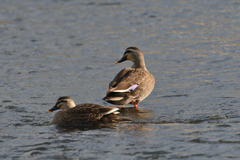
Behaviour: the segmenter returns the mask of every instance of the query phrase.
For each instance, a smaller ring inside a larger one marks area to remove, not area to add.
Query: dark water
[[[32,0],[0,0],[0,115],[1,119],[0,128],[0,159],[131,159],[191,159],[196,160],[211,159],[240,159],[240,103],[239,99],[240,91],[240,77],[239,73],[240,63],[240,2],[235,0],[201,0],[143,1],[131,0],[119,1],[109,0],[105,1],[49,0],[36,1]],[[109,82],[122,68],[131,66],[131,62],[114,65],[115,60],[120,59],[125,49],[130,46],[136,46],[144,52],[147,69],[155,76],[156,82],[155,88],[151,95],[139,104],[139,110],[128,108],[122,111],[121,116],[132,119],[131,123],[120,123],[76,126],[61,126],[49,125],[55,113],[46,114],[46,111],[52,107],[59,96],[71,96],[77,104],[87,102],[110,106],[110,104],[102,101]]]

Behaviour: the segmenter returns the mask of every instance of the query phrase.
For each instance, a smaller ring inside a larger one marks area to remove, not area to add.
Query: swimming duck
[[[107,91],[107,95],[102,99],[112,104],[118,105],[122,105],[124,107],[125,104],[134,104],[135,109],[137,109],[138,105],[138,103],[144,99],[151,93],[153,89],[155,84],[155,80],[153,75],[146,69],[144,59],[143,53],[136,47],[130,47],[125,50],[125,51],[122,58],[114,64],[117,64],[125,61],[128,60],[132,61],[134,63],[131,68],[126,68],[120,71],[110,83],[109,85],[109,89]]]
[[[102,106],[100,105],[87,103],[75,105],[74,101],[69,97],[67,96],[63,96],[58,99],[54,107],[47,111],[47,112],[51,112],[59,109],[63,110],[58,112],[54,115],[53,121],[52,119],[52,124],[78,124],[90,122],[111,122],[124,121],[124,119],[122,119],[117,116],[119,108],[107,107]]]

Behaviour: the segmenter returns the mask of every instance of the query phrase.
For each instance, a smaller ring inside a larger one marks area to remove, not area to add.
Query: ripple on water
[[[0,118],[0,140],[1,146],[0,159],[168,159],[240,159],[239,152],[240,125],[239,90],[239,63],[240,59],[239,48],[240,3],[235,0],[215,0],[202,2],[197,0],[165,1],[122,0],[117,2],[113,0],[85,2],[76,0],[33,1],[21,0],[21,3],[10,1],[1,1],[0,28],[1,37],[0,46],[0,67],[1,71],[0,84],[1,91]],[[79,103],[95,103],[103,105],[110,105],[100,100],[105,96],[105,92],[111,79],[123,68],[132,66],[131,62],[114,65],[129,45],[135,45],[144,52],[147,69],[155,75],[156,85],[150,96],[140,103],[138,111],[128,105],[120,111],[122,117],[132,119],[129,123],[98,124],[74,126],[62,126],[50,124],[54,114],[46,114],[47,109],[54,105],[58,97],[67,95],[72,97]]]

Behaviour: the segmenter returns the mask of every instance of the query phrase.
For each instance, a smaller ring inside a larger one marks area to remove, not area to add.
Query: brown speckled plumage
[[[55,106],[50,110],[47,112],[51,112],[58,109],[62,109],[65,111],[60,111],[55,114],[53,120],[52,119],[52,124],[77,124],[93,122],[111,122],[124,121],[127,119],[122,119],[118,117],[116,111],[117,113],[118,108],[110,107],[105,107],[100,105],[87,103],[76,105],[70,97],[60,97],[57,102]],[[67,105],[69,101],[74,103],[72,105],[67,106]]]

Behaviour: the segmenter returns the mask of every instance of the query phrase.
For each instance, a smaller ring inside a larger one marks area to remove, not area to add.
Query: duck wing
[[[85,104],[79,104],[75,106],[75,107],[68,110],[68,114],[94,114],[105,115],[109,114],[114,113],[118,110],[119,110],[118,108],[114,107],[105,107],[100,105],[88,103],[83,103]]]
[[[135,70],[136,69],[130,68],[124,68],[126,69],[121,70],[110,83],[109,85],[109,89],[108,89],[107,93],[110,92],[125,92],[132,87],[132,85],[136,84],[135,80],[133,78]]]
[[[126,80],[127,75],[131,74],[132,71],[136,69],[130,68],[126,68],[122,70],[114,77],[114,79],[110,82],[109,87],[109,89],[112,88],[118,84],[119,82],[124,81],[125,78]]]
[[[81,104],[77,105],[73,108],[72,108],[67,111],[60,111],[57,113],[55,115],[52,122],[54,124],[77,124],[81,123],[94,122],[98,121],[104,116],[110,114],[117,114],[118,112],[117,113],[118,108],[108,107],[104,107],[96,104],[92,104],[86,103],[85,104]]]
[[[135,90],[138,86],[140,87],[146,79],[149,72],[146,71],[142,69],[125,68],[127,69],[124,69],[117,74],[113,80],[109,85],[109,89],[108,89],[107,93],[112,92],[129,92]]]

